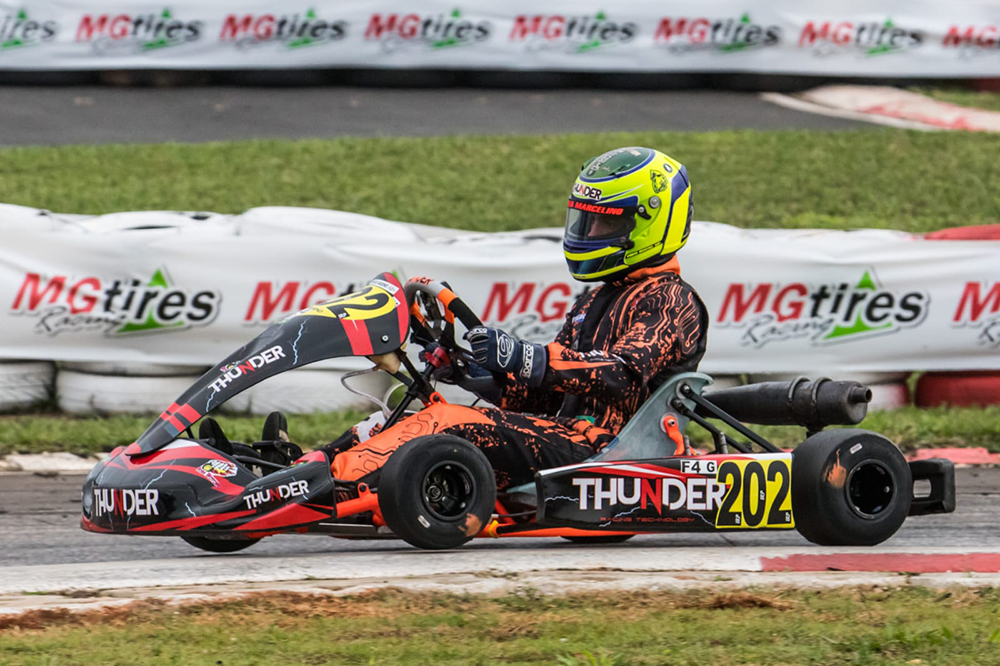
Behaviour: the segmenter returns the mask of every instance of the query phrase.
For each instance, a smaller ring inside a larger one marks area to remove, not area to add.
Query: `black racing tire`
[[[452,435],[429,435],[415,438],[402,446],[391,455],[381,471],[377,495],[380,509],[386,524],[395,535],[417,548],[435,550],[457,548],[475,537],[489,521],[495,509],[496,488],[494,472],[485,455],[467,440]]]
[[[907,463],[900,451],[886,438],[873,432],[857,429],[835,429],[819,433],[809,438],[793,451],[792,476],[792,506],[798,531],[808,540],[819,545],[840,546],[872,546],[887,540],[900,528],[908,514],[913,494],[912,476]]]
[[[208,537],[189,536],[185,536],[180,538],[190,545],[204,551],[215,553],[231,553],[241,551],[257,543],[261,539],[224,539]]]
[[[564,536],[562,538],[574,543],[579,544],[597,545],[606,544],[613,544],[622,543],[630,539],[636,535],[628,534],[626,535],[613,535],[591,536]]]

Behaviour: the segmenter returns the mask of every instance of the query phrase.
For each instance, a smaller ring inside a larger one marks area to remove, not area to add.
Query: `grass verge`
[[[58,414],[34,414],[0,417],[0,456],[12,453],[37,453],[45,451],[67,451],[82,455],[95,455],[134,441],[153,420],[154,416],[116,415],[79,418]],[[1000,452],[1000,406],[984,408],[938,408],[925,410],[909,407],[889,412],[874,412],[863,422],[862,427],[882,433],[907,452],[924,447],[984,447],[993,452]],[[290,416],[290,433],[293,440],[307,450],[328,442],[365,416],[364,412],[352,411]],[[228,437],[237,441],[252,442],[260,438],[263,416],[217,416]],[[802,428],[763,426],[754,429],[782,448],[793,448],[802,441],[805,432]],[[712,442],[707,433],[693,425],[688,431],[696,443],[708,448]]]
[[[962,106],[1000,112],[1000,94],[992,92],[979,92],[961,88],[915,88],[914,91],[938,100]]]
[[[697,218],[748,227],[828,228],[846,229],[866,227],[926,231],[949,226],[994,223],[1000,215],[1000,135],[866,129],[857,131],[741,131],[694,133],[604,133],[580,135],[259,141],[201,144],[112,145],[14,148],[0,149],[0,201],[71,213],[103,213],[140,209],[203,210],[231,213],[262,205],[312,206],[359,212],[396,220],[491,231],[563,225],[565,202],[572,180],[584,159],[621,145],[650,145],[663,149],[687,165],[693,183]]]
[[[919,588],[879,590],[847,590],[707,593],[627,592],[548,597],[529,591],[497,598],[413,594],[389,590],[345,599],[271,592],[235,602],[173,607],[147,603],[81,615],[49,611],[27,615],[0,627],[0,652],[4,664],[186,664],[191,666],[253,664],[566,664],[719,664],[736,663],[835,664],[858,663],[901,664],[996,663],[1000,642],[1000,593],[993,589],[941,593]]]

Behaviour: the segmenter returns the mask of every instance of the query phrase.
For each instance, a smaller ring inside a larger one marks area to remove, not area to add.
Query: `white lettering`
[[[582,510],[588,510],[589,491],[592,486],[596,483],[596,479],[590,478],[575,478],[571,481],[573,485],[579,487],[579,508]]]
[[[705,498],[705,488],[707,479],[703,477],[687,478],[687,493],[688,497],[687,506],[688,510],[707,510]]]
[[[602,509],[604,500],[607,500],[610,504],[615,502],[618,493],[616,487],[618,479],[614,478],[602,478],[595,480],[594,505],[594,509],[598,510]],[[605,490],[605,481],[607,481],[609,487]]]
[[[307,495],[309,491],[308,481],[304,480],[295,481],[272,488],[257,491],[243,498],[248,509],[255,509],[266,503],[280,499],[287,499]]]
[[[140,516],[159,516],[158,505],[159,491],[155,489],[126,489],[94,488],[94,504],[96,517],[100,517],[109,514],[119,513],[125,517]]]
[[[639,502],[641,490],[639,478],[633,478],[633,487],[631,495],[626,495],[625,492],[626,479],[618,479],[618,502],[622,504],[633,505]]]

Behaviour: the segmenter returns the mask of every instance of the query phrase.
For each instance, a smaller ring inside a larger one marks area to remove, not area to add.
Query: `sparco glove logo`
[[[859,281],[817,285],[764,283],[755,285],[731,284],[726,293],[716,322],[718,326],[744,328],[741,344],[759,347],[768,343],[807,337],[818,345],[844,342],[876,335],[888,334],[919,325],[927,314],[929,295],[922,291],[897,292],[881,288],[876,280],[873,269],[865,272]]]
[[[978,342],[982,345],[1000,347],[1000,282],[990,284],[983,282],[967,282],[957,305],[953,318],[953,326],[960,328],[970,328],[978,331]]]
[[[753,21],[747,12],[738,18],[683,17],[679,18],[667,17],[661,19],[654,35],[654,44],[674,52],[683,52],[710,49],[725,53],[742,51],[746,49],[775,46],[780,42],[781,30],[779,26],[758,24]]]
[[[157,269],[147,281],[132,279],[104,279],[97,277],[71,278],[61,275],[46,278],[36,272],[26,274],[10,308],[10,313],[37,317],[36,332],[53,335],[64,332],[103,331],[108,335],[177,330],[209,324],[218,313],[221,294],[217,291],[206,290],[194,292],[172,285],[164,269]]]
[[[464,18],[460,10],[456,8],[450,14],[429,16],[412,13],[408,14],[396,13],[385,14],[377,13],[371,15],[364,36],[365,41],[379,41],[387,52],[406,48],[416,48],[441,49],[469,45],[485,41],[490,37],[492,25],[486,20],[474,21]]]
[[[122,52],[141,53],[182,45],[200,40],[205,25],[200,21],[185,21],[176,19],[169,8],[164,8],[160,13],[138,14],[85,14],[79,23],[76,34],[76,41],[90,43],[97,54],[118,55]]]
[[[29,17],[26,9],[22,8],[15,14],[0,14],[0,53],[24,47],[35,46],[53,41],[58,34],[59,26],[56,21],[48,21],[40,22]]]
[[[890,18],[881,23],[874,22],[828,21],[807,21],[799,37],[798,47],[811,49],[818,56],[832,55],[847,49],[853,49],[867,56],[874,56],[901,52],[920,47],[925,42],[925,32],[901,28],[895,25]]]
[[[590,52],[603,47],[631,42],[638,33],[638,26],[632,22],[616,22],[609,19],[603,11],[599,11],[593,16],[537,15],[517,15],[508,39],[512,42],[523,42],[532,50],[552,49],[578,53]]]
[[[278,15],[269,13],[259,14],[228,14],[224,20],[219,39],[223,43],[232,43],[239,48],[247,48],[260,45],[277,43],[288,49],[295,49],[326,44],[342,40],[347,34],[347,22],[342,20],[332,20],[320,18],[312,7],[301,13]]]

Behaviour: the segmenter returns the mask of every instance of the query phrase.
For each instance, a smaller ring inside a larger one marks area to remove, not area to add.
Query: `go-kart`
[[[708,391],[712,378],[700,373],[678,374],[660,386],[608,446],[582,463],[539,471],[532,482],[498,492],[489,462],[480,450],[464,439],[427,430],[396,449],[384,463],[376,485],[334,478],[324,452],[304,454],[283,435],[284,424],[269,417],[262,440],[248,445],[229,441],[214,419],[202,417],[243,390],[275,374],[335,356],[364,356],[400,382],[403,394],[394,405],[381,400],[387,429],[417,409],[429,411],[442,399],[432,384],[445,362],[455,377],[470,370],[471,354],[456,342],[456,320],[470,329],[482,323],[446,283],[416,277],[403,286],[392,274],[382,273],[357,293],[337,297],[282,319],[210,370],[165,410],[133,444],[115,449],[90,472],[83,486],[82,528],[93,532],[180,537],[196,547],[215,552],[240,551],[266,536],[282,533],[315,533],[349,538],[396,537],[422,549],[454,548],[476,537],[560,537],[591,542],[619,542],[639,533],[796,529],[811,542],[827,545],[875,545],[894,535],[908,515],[951,512],[955,505],[954,472],[948,460],[926,460],[908,463],[891,441],[869,430],[824,428],[831,425],[856,425],[865,417],[872,391],[857,383],[805,379]],[[781,451],[747,424],[804,426],[807,437],[791,452]],[[695,425],[712,434],[714,452],[695,451],[685,431]],[[408,339],[424,348],[423,369],[403,351]],[[201,419],[198,438],[191,428]]]

